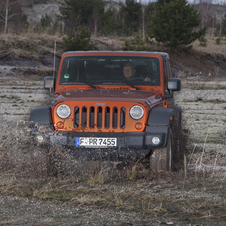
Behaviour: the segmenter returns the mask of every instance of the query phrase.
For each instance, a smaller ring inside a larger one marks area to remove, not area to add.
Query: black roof
[[[74,54],[83,53],[120,53],[118,54],[122,53],[135,54],[145,54],[149,55],[150,54],[154,54],[161,55],[161,56],[169,58],[169,54],[165,52],[158,52],[152,51],[154,52],[142,51],[70,51],[63,53],[66,54],[71,54],[76,53]]]

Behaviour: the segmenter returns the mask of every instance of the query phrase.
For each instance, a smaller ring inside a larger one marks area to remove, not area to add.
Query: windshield
[[[160,86],[159,58],[153,57],[141,57],[119,56],[89,56],[83,57],[72,56],[68,57],[65,57],[63,63],[62,67],[60,80],[59,85],[77,85],[81,84],[96,85],[103,85],[120,84],[149,86]]]

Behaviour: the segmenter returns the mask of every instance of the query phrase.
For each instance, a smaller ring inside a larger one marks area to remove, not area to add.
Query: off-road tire
[[[172,169],[172,133],[170,128],[168,143],[166,147],[164,148],[153,150],[153,151],[150,157],[150,169],[154,171],[171,171]]]
[[[177,170],[182,167],[183,163],[183,149],[184,149],[182,140],[183,134],[182,136],[181,118],[181,109],[179,106],[175,106],[174,111],[172,127],[172,162],[173,162],[172,166],[172,170]]]

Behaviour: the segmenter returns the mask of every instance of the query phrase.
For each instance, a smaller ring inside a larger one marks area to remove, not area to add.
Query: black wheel
[[[181,118],[181,108],[178,106],[174,106],[174,111],[172,129],[172,156],[173,166],[173,170],[177,170],[183,166],[183,151],[184,147],[182,147],[183,143],[182,140],[183,134],[182,136]],[[184,145],[186,145],[185,142]]]
[[[173,109],[174,111],[173,116],[173,120],[170,131],[169,137],[169,141],[166,147],[162,149],[158,149],[153,151],[152,155],[150,157],[150,165],[152,170],[159,170],[174,171],[179,169],[183,167],[183,151],[184,147],[182,147],[182,138],[181,117],[181,107],[176,105],[174,105]]]
[[[171,171],[172,169],[172,133],[170,128],[170,130],[169,137],[167,146],[164,148],[153,150],[153,151],[150,157],[150,169],[154,171]]]
[[[48,150],[48,148],[40,145],[40,146],[35,147],[31,152],[30,157],[30,161],[32,176],[34,176],[36,178],[45,178],[50,176],[51,172],[50,167],[51,169],[51,162]]]

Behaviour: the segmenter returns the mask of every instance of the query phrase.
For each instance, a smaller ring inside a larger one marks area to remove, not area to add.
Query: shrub
[[[207,39],[203,36],[202,36],[198,39],[199,41],[200,46],[204,46],[203,47],[207,46]]]
[[[216,39],[216,44],[219,45],[221,40],[220,36],[219,38],[218,36]]]
[[[136,32],[131,40],[127,39],[125,41],[123,45],[123,50],[138,51],[149,51],[148,42],[148,38],[143,39],[141,32],[137,31],[139,32]]]
[[[52,23],[52,20],[50,16],[46,14],[45,16],[42,16],[40,23],[42,28],[50,27]]]
[[[80,51],[93,50],[94,48],[94,47],[91,41],[91,35],[89,31],[84,27],[82,27],[80,31],[81,32],[72,32],[72,31],[68,33],[67,37],[64,37],[63,40],[63,47],[65,51]]]

